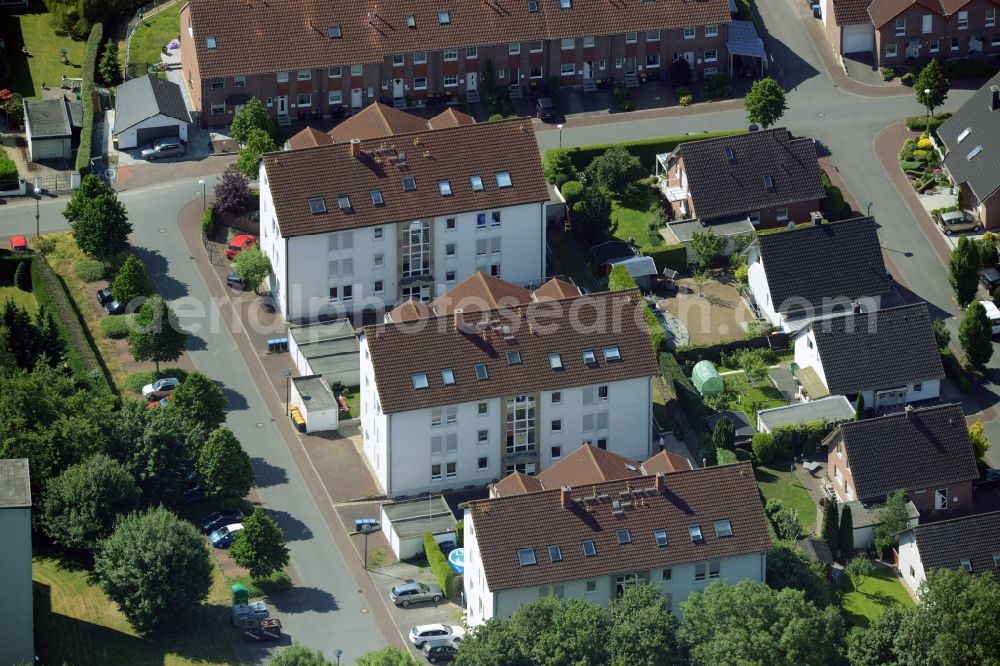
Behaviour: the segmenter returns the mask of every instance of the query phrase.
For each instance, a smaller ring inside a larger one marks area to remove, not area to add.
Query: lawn
[[[6,43],[6,58],[13,68],[11,82],[3,85],[27,97],[40,97],[42,84],[57,88],[62,85],[62,78],[81,78],[82,64],[85,48],[85,41],[75,41],[68,37],[56,35],[53,31],[48,13],[24,13],[20,14],[0,14],[0,31]],[[66,48],[69,65],[60,63],[60,48]],[[31,57],[24,56],[20,50],[26,45]]]
[[[743,410],[750,418],[751,422],[756,422],[756,412],[759,410],[788,405],[779,391],[769,383],[768,379],[763,379],[740,395],[740,400],[737,402],[736,379],[737,374],[723,375],[723,380],[726,386],[727,393],[733,396],[728,407],[733,410]]]
[[[339,417],[345,419],[356,418],[360,416],[360,386],[351,386],[349,387],[345,387],[346,394],[345,399],[349,408],[348,413],[344,414],[342,411]]]
[[[874,576],[864,578],[856,591],[847,576],[843,577],[840,587],[842,594],[842,607],[849,625],[865,627],[891,605],[914,606],[913,601],[893,570],[887,567],[875,568]]]
[[[36,650],[42,663],[55,664],[68,663],[80,666],[103,664],[128,664],[134,666],[177,666],[191,664],[202,666],[240,663],[234,645],[236,635],[228,620],[230,601],[230,594],[221,573],[217,569],[208,601],[193,613],[190,621],[173,635],[168,634],[152,639],[137,635],[115,604],[110,601],[99,588],[90,582],[88,570],[69,568],[56,559],[36,557],[33,562],[34,611],[36,634]]]
[[[555,257],[557,265],[553,267],[556,273],[569,276],[578,287],[594,288],[593,277],[589,267],[581,258],[575,246],[575,242],[569,233],[550,232],[547,237],[547,242]]]
[[[0,287],[0,306],[4,305],[8,299],[12,300],[18,305],[32,315],[37,311],[37,303],[32,293],[23,291],[17,287],[11,286]]]
[[[133,34],[129,49],[129,62],[153,64],[160,62],[161,49],[173,39],[179,38],[180,30],[179,12],[185,3],[178,3],[143,21]]]
[[[799,514],[799,520],[804,532],[811,532],[817,513],[816,506],[808,492],[800,482],[794,473],[789,471],[790,462],[767,465],[760,464],[755,467],[755,476],[760,490],[766,500],[774,498],[782,500],[786,507],[797,509]]]
[[[627,241],[631,236],[640,248],[663,244],[662,238],[657,231],[650,233],[649,225],[657,221],[656,210],[659,205],[659,192],[651,187],[648,179],[640,179],[630,191],[621,198],[612,199],[612,219],[617,225],[615,232],[615,237]]]

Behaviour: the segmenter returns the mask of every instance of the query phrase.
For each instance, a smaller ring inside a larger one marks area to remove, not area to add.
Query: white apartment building
[[[710,582],[764,581],[770,539],[752,468],[748,462],[511,495],[467,503],[464,514],[464,586],[469,626],[478,626],[492,617],[507,618],[520,607],[544,596],[579,597],[604,605],[621,596],[625,587],[646,581],[662,589],[673,613],[680,616],[680,606],[692,592],[703,590]]]
[[[635,290],[535,301],[498,309],[465,312],[461,307],[446,315],[429,314],[420,319],[369,326],[360,330],[361,421],[365,454],[387,495],[396,496],[486,484],[514,471],[536,474],[587,442],[637,461],[651,456],[651,380],[659,371],[641,309],[645,305]]]
[[[389,309],[401,300],[411,298],[428,302],[477,270],[519,284],[539,283],[545,270],[545,205],[549,198],[531,123],[514,120],[478,125],[464,125],[298,149],[265,155],[260,166],[260,246],[272,261],[271,291],[280,312],[289,320]]]

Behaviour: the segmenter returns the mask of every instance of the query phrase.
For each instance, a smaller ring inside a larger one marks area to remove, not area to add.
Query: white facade
[[[898,562],[898,569],[906,586],[916,595],[920,585],[925,580],[926,576],[913,530],[909,530],[900,534],[898,550],[899,555]]]
[[[363,335],[360,340],[361,368],[361,422],[364,452],[387,496],[410,495],[430,490],[435,492],[472,485],[483,485],[501,478],[515,469],[536,474],[587,442],[634,460],[643,460],[651,456],[651,378],[647,377],[528,394],[526,398],[535,400],[535,449],[508,453],[504,436],[507,404],[515,396],[504,396],[389,414],[382,413],[367,341]],[[606,397],[602,398],[602,387],[606,387]]]
[[[493,617],[507,618],[523,605],[533,602],[544,596],[578,597],[606,606],[616,598],[620,577],[635,573],[639,580],[657,585],[667,597],[672,612],[677,616],[681,616],[680,606],[692,592],[701,591],[710,583],[719,580],[733,584],[745,579],[760,582],[766,581],[766,553],[755,553],[710,561],[675,564],[650,570],[627,572],[610,572],[606,575],[563,581],[554,584],[495,591],[489,589],[471,515],[467,509],[464,516],[464,543],[465,553],[464,587],[469,627],[478,626]]]
[[[158,114],[116,134],[119,149],[128,149],[135,148],[140,145],[139,137],[140,129],[168,128],[173,132],[173,136],[177,136],[186,143],[188,139],[188,123],[178,119]]]
[[[277,307],[288,320],[369,310],[391,309],[403,298],[413,296],[428,302],[477,271],[498,276],[509,282],[522,285],[540,283],[544,273],[545,239],[545,205],[538,203],[475,211],[342,231],[287,238],[281,236],[266,172],[262,166],[260,173],[260,247],[270,258],[274,272],[270,285]],[[424,260],[427,272],[419,277],[403,275],[402,239],[414,224],[425,225],[429,248]]]

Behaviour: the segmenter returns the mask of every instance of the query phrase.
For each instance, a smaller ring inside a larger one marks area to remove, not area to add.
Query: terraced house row
[[[417,103],[440,103],[463,97],[475,102],[484,83],[491,78],[495,86],[510,86],[512,96],[547,86],[554,77],[560,87],[592,87],[603,81],[632,84],[640,78],[658,78],[674,60],[686,59],[697,77],[729,71],[726,42],[731,15],[727,0],[440,0],[436,3],[393,0],[378,3],[257,0],[190,0],[181,11],[182,69],[203,126],[225,125],[252,95],[262,99],[280,123],[294,117],[330,116],[380,100],[387,103],[408,98]]]

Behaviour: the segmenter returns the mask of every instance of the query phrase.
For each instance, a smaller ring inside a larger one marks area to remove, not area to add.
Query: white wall
[[[748,254],[748,286],[763,317],[775,327],[782,327],[783,318],[776,312],[774,305],[771,301],[769,287],[763,263],[760,258],[758,248],[752,247]]]
[[[389,468],[387,450],[387,442],[390,435],[388,418],[381,410],[379,397],[375,383],[372,363],[366,337],[362,334],[359,339],[360,369],[360,423],[362,432],[364,453],[370,464],[383,491],[387,491],[389,482]]]
[[[186,143],[188,140],[188,123],[169,117],[162,115],[158,115],[144,120],[136,125],[117,134],[119,149],[126,149],[138,147],[138,129],[172,126],[176,127],[177,136]]]
[[[810,327],[806,327],[798,332],[794,339],[794,361],[800,368],[813,367],[823,384],[827,385],[825,374],[819,355],[815,334]]]
[[[306,402],[302,398],[296,384],[293,380],[290,384],[290,404],[298,407],[306,422],[306,433],[336,430],[339,426],[339,405],[326,409],[309,409]],[[334,395],[331,390],[330,395]]]
[[[916,595],[921,583],[925,580],[926,576],[917,545],[914,533],[912,530],[900,534],[898,550],[899,555],[898,568],[905,584]]]

